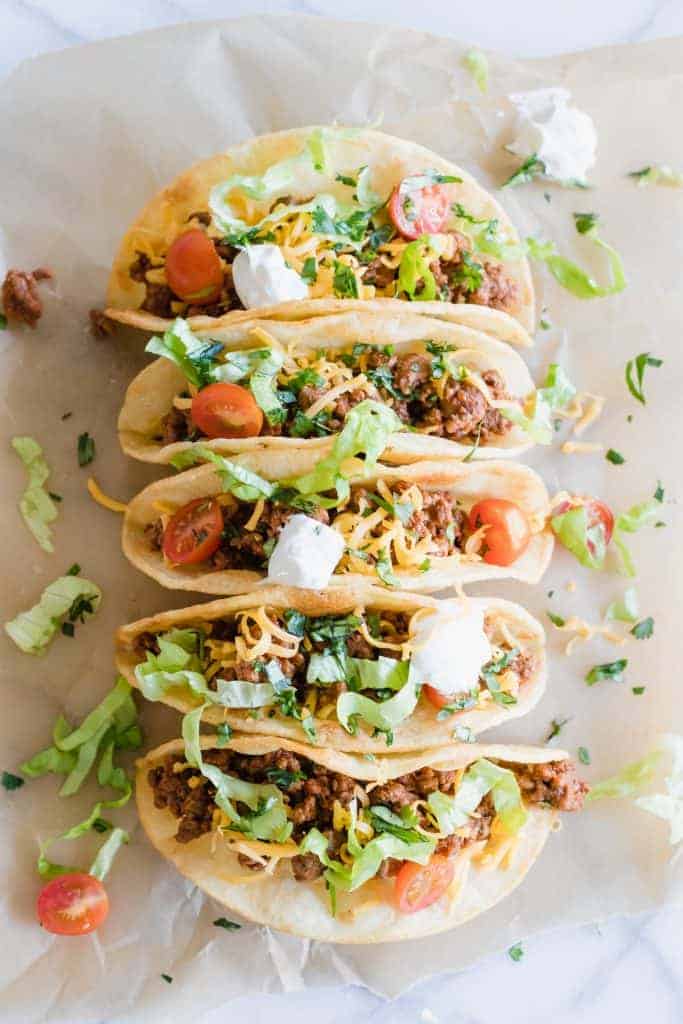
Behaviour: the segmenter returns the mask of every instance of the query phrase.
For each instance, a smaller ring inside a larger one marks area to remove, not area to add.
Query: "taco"
[[[205,451],[212,462],[152,483],[127,505],[122,534],[123,551],[133,565],[166,587],[218,595],[240,594],[273,580],[310,589],[375,583],[406,590],[428,592],[477,581],[510,577],[530,583],[539,582],[551,558],[554,538],[547,526],[548,494],[538,474],[523,465],[500,462],[420,462],[404,466],[378,465],[371,474],[348,479],[348,493],[300,493],[297,484],[320,472],[311,452],[303,454],[295,468],[304,475],[290,477],[294,464],[265,452],[245,463]],[[263,475],[246,466],[260,467]]]
[[[150,700],[157,700],[184,712],[200,708],[206,722],[247,732],[312,742],[339,750],[381,751],[418,749],[451,741],[455,734],[463,739],[527,713],[541,697],[546,682],[545,635],[541,625],[519,605],[495,598],[466,598],[442,601],[425,596],[376,588],[327,590],[321,593],[274,586],[248,594],[158,614],[122,627],[117,633],[117,665],[120,672]]]
[[[268,737],[197,737],[195,723],[185,723],[185,740],[165,744],[137,763],[136,795],[141,823],[155,848],[205,893],[252,921],[307,938],[340,943],[386,942],[419,937],[453,928],[492,907],[521,883],[558,821],[558,812],[579,811],[588,788],[577,776],[575,766],[562,751],[533,747],[457,744],[401,756],[366,758]]]
[[[375,401],[393,412],[395,423],[382,455],[386,461],[409,462],[421,458],[461,457],[486,458],[516,457],[537,441],[549,444],[553,431],[536,416],[537,392],[524,360],[510,346],[472,328],[427,316],[360,311],[296,321],[243,321],[193,333],[186,321],[176,320],[163,335],[152,339],[146,349],[162,357],[144,369],[129,386],[117,424],[124,452],[143,461],[166,463],[198,441],[223,455],[267,449],[327,451],[347,421],[349,412],[362,402]]]
[[[265,308],[310,299],[439,301],[450,304],[472,304],[509,313],[528,329],[534,328],[534,296],[529,267],[517,233],[500,205],[466,172],[419,145],[374,131],[326,127],[294,129],[255,138],[196,164],[150,201],[126,234],[116,256],[108,288],[108,315],[117,318],[117,310],[139,311],[159,318],[221,316],[248,308]]]

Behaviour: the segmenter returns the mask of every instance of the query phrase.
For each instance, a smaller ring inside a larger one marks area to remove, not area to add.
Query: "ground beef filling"
[[[245,309],[232,284],[232,272],[229,264],[225,269],[223,286],[220,294],[215,301],[208,305],[195,305],[186,303],[172,292],[168,285],[148,280],[148,273],[159,270],[158,261],[153,262],[146,254],[138,251],[129,268],[129,276],[135,281],[145,286],[145,295],[140,308],[153,315],[169,319],[179,315],[186,317],[201,315],[218,317],[232,310]],[[218,254],[224,259],[229,258],[231,263],[237,250],[218,242],[214,242]]]
[[[392,408],[404,423],[419,431],[460,442],[488,444],[505,435],[513,426],[498,409],[490,407],[481,391],[473,383],[450,376],[441,389],[441,369],[430,354],[412,353],[393,356],[377,348],[368,355],[366,372],[375,386],[371,390],[360,388],[342,395],[313,418],[307,418],[307,410],[327,393],[328,387],[307,384],[300,388],[296,402],[286,406],[286,417],[282,424],[270,425],[265,418],[261,434],[269,436],[319,436],[340,431],[351,408],[368,398],[378,398]],[[190,410],[173,409],[163,418],[157,438],[164,444],[197,439],[202,436],[192,421]],[[483,371],[482,376],[494,400],[513,400],[506,390],[501,375],[494,369]]]
[[[15,322],[23,322],[34,328],[42,315],[43,311],[42,301],[37,284],[41,281],[53,279],[53,274],[48,268],[40,267],[31,272],[14,269],[8,270],[4,279],[0,293],[2,309],[8,320]]]
[[[243,570],[260,571],[266,567],[274,543],[287,522],[298,510],[269,501],[265,502],[261,517],[252,529],[244,528],[255,510],[251,503],[236,502],[222,507],[224,525],[220,546],[207,562],[213,570]],[[406,529],[420,539],[430,536],[434,542],[434,557],[448,557],[463,547],[468,516],[457,506],[457,502],[448,491],[440,490],[430,491],[421,489],[422,508],[413,512],[405,523]],[[352,493],[348,509],[357,513],[363,507],[376,508],[371,491],[358,487]],[[164,531],[160,519],[145,526],[145,534],[151,547],[157,551],[162,548]],[[316,508],[306,514],[329,526],[335,514],[321,508]],[[399,484],[394,493],[396,502],[401,503],[404,494],[411,485]],[[368,556],[368,565],[374,565],[374,556]]]
[[[316,764],[303,757],[282,749],[259,756],[242,755],[230,750],[204,751],[204,762],[217,766],[225,773],[250,782],[276,784],[284,794],[293,826],[292,838],[298,844],[313,827],[329,838],[329,850],[332,857],[346,839],[345,833],[333,830],[333,814],[335,801],[346,809],[361,785],[351,778]],[[213,829],[215,788],[197,770],[170,754],[161,764],[148,772],[156,808],[167,809],[179,820],[175,839],[186,844]],[[556,762],[542,765],[511,766],[517,776],[524,799],[530,803],[542,803],[563,811],[579,810],[589,787],[578,778],[573,762]],[[424,768],[373,788],[370,792],[370,804],[382,804],[398,815],[402,808],[437,791],[452,793],[458,773]],[[496,810],[488,795],[480,804],[465,833],[440,839],[435,852],[450,856],[471,843],[488,839]],[[309,881],[320,876],[325,868],[314,854],[303,854],[291,859],[292,871],[296,880]],[[386,860],[380,871],[381,878],[394,873],[400,862]],[[241,863],[256,870],[264,866],[240,854]],[[237,809],[243,813],[247,811],[238,804]]]

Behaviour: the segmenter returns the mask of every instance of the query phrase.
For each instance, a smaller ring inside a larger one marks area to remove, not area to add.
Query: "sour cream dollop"
[[[588,170],[594,165],[596,157],[597,137],[595,126],[590,116],[574,106],[570,106],[571,94],[567,89],[555,87],[510,95],[510,99],[516,107],[516,118],[514,140],[506,147],[509,151],[525,159],[534,154],[544,163],[546,177],[568,183],[573,181],[586,182]]]
[[[315,590],[324,589],[328,584],[336,566],[344,552],[344,541],[340,533],[328,526],[304,514],[297,514],[290,518],[281,532],[269,560],[268,580],[284,585]]]
[[[470,691],[477,685],[481,669],[492,657],[491,647],[484,630],[484,604],[471,599],[464,601],[443,601],[439,610],[418,620],[412,639],[415,645],[411,659],[411,671],[419,684],[426,683],[446,695]]]
[[[292,269],[286,266],[281,249],[277,245],[269,244],[248,246],[239,252],[233,261],[232,270],[234,287],[241,301],[246,308],[265,306],[287,301],[305,299],[308,295],[308,287],[299,275]]]

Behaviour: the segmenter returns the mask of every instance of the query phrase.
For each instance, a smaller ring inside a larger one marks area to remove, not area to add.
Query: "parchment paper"
[[[35,602],[44,585],[76,561],[105,591],[101,612],[70,640],[60,636],[43,660],[21,654],[2,636],[2,767],[10,770],[49,741],[51,723],[61,709],[77,720],[112,685],[112,630],[123,621],[183,602],[182,594],[165,593],[130,568],[119,551],[119,518],[89,501],[84,485],[91,470],[107,492],[125,500],[152,478],[153,470],[123,459],[114,436],[115,417],[126,385],[145,361],[140,335],[97,341],[87,334],[87,310],[102,301],[109,264],[121,233],[151,194],[189,164],[249,135],[300,124],[383,119],[385,129],[416,140],[463,164],[493,188],[514,166],[500,146],[509,139],[509,91],[555,84],[566,84],[599,128],[599,158],[588,193],[535,184],[502,195],[520,231],[554,239],[563,253],[602,273],[601,257],[573,231],[572,211],[598,210],[604,236],[624,254],[630,285],[621,297],[582,302],[561,291],[542,270],[538,276],[539,306],[554,328],[540,332],[532,362],[537,373],[558,355],[580,388],[608,395],[607,413],[588,435],[626,454],[626,465],[614,468],[600,456],[532,455],[552,491],[560,485],[600,495],[618,510],[651,495],[659,477],[673,500],[681,482],[680,313],[683,259],[683,193],[663,188],[638,189],[624,174],[654,161],[683,168],[683,138],[670,119],[683,108],[683,47],[680,40],[522,64],[492,56],[490,92],[483,98],[460,64],[464,46],[423,34],[300,17],[260,18],[171,29],[76,49],[26,63],[5,83],[0,96],[0,257],[3,267],[48,264],[57,272],[38,331],[2,332],[2,530],[4,563],[0,614],[3,621]],[[121,853],[108,883],[113,910],[97,938],[58,940],[41,932],[34,920],[36,841],[80,819],[92,803],[92,792],[57,801],[57,780],[48,777],[0,798],[4,889],[0,930],[0,1012],[6,1021],[187,1021],[250,991],[357,981],[391,995],[432,972],[459,967],[536,929],[645,909],[677,895],[664,824],[636,810],[630,801],[595,804],[556,835],[523,886],[500,907],[456,932],[410,944],[344,949],[318,946],[249,926],[231,934],[211,926],[219,908],[208,904],[150,850],[130,811],[117,816],[132,827],[132,844]],[[642,611],[656,618],[654,639],[630,645],[627,683],[585,687],[586,667],[616,657],[616,649],[595,641],[567,659],[555,635],[550,690],[538,710],[495,736],[542,742],[553,717],[572,717],[559,740],[574,753],[579,744],[591,750],[590,778],[602,778],[649,749],[660,729],[680,729],[679,643],[683,572],[674,505],[666,505],[667,527],[634,537]],[[15,505],[25,479],[8,439],[27,432],[41,440],[54,472],[48,486],[63,495],[54,556],[43,555],[25,530]],[[498,587],[542,616],[548,606],[564,616],[578,610],[593,621],[626,583],[615,574],[591,575],[560,552],[546,581],[537,588]],[[647,379],[648,406],[641,409],[627,393],[622,375],[626,359],[648,349],[666,362]],[[146,707],[143,716],[150,745],[178,733],[178,719],[165,709]],[[87,470],[76,465],[76,437],[86,429],[96,439],[97,457]],[[87,865],[89,839],[64,854]],[[632,696],[631,686],[646,684],[644,696]]]

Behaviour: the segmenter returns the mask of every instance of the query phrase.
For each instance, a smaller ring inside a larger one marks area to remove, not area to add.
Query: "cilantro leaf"
[[[588,685],[593,685],[602,680],[611,679],[615,682],[619,683],[623,681],[623,673],[628,663],[627,659],[619,659],[613,662],[596,665],[586,674],[585,679]]]
[[[643,382],[645,371],[648,366],[660,368],[664,361],[650,355],[651,354],[647,352],[640,354],[633,359],[628,361],[626,365],[625,376],[626,383],[630,392],[641,404],[645,405],[646,401],[643,389]]]

